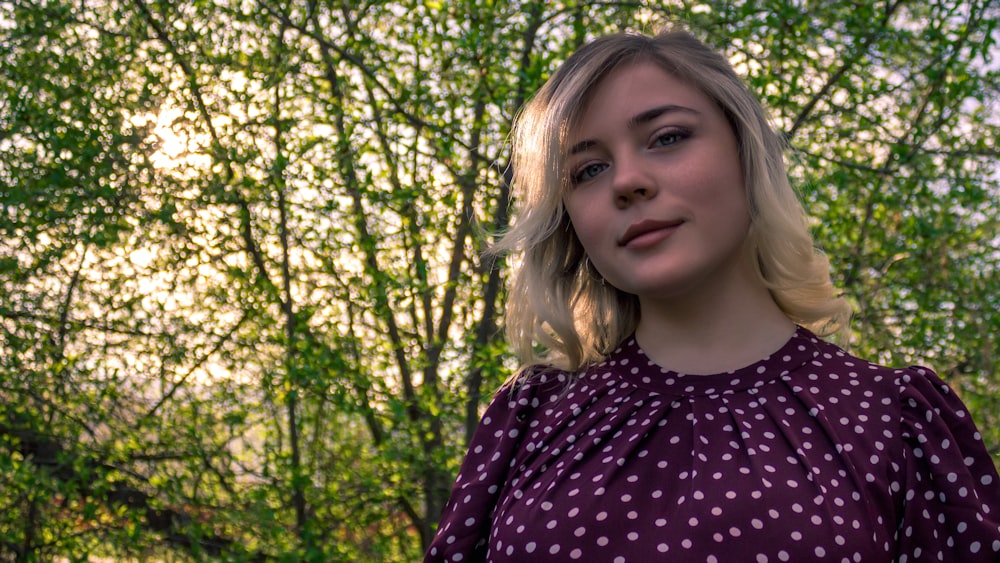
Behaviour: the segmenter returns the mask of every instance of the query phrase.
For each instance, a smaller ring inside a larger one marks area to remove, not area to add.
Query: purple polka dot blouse
[[[783,347],[765,360],[727,374],[685,375],[659,368],[630,337],[604,361],[573,377],[552,369],[540,369],[518,386],[501,390],[488,408],[470,446],[425,562],[647,562],[651,561],[730,562],[834,561],[838,562],[943,561],[967,563],[1000,561],[1000,485],[994,466],[965,406],[935,374],[923,368],[889,369],[858,359],[800,327]]]

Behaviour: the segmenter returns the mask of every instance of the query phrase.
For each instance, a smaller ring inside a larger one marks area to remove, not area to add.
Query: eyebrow
[[[630,129],[649,122],[663,115],[671,113],[686,113],[694,115],[700,115],[700,112],[692,108],[669,104],[652,108],[642,112],[634,116],[628,121],[627,125]]]
[[[692,115],[702,115],[699,111],[689,107],[670,104],[667,104],[646,110],[630,118],[627,123],[627,128],[632,129],[656,119],[666,114],[675,113],[684,113]],[[571,148],[569,154],[575,154],[585,151],[594,146],[597,142],[588,139],[575,144]]]

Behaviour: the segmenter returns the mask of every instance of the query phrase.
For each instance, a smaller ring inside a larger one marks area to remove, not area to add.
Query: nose
[[[647,168],[642,165],[641,158],[634,156],[616,158],[613,165],[613,181],[612,186],[616,205],[621,208],[627,207],[637,200],[644,199],[650,199],[656,195],[657,189],[655,180],[650,174]]]

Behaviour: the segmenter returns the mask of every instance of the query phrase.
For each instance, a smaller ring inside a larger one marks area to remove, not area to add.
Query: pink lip
[[[679,220],[665,221],[647,219],[631,224],[619,240],[619,246],[637,247],[655,243],[670,235],[683,221]]]

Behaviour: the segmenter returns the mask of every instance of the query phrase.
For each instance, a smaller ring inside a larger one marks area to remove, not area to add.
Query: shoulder
[[[904,436],[924,442],[928,433],[934,433],[951,436],[960,443],[966,442],[978,444],[983,440],[969,411],[957,393],[930,368],[915,366],[901,371],[898,381],[898,389],[903,414]]]
[[[990,483],[996,470],[970,412],[957,392],[930,368],[918,365],[900,368],[885,366],[853,356],[835,345],[816,339],[817,353],[813,362],[824,366],[824,371],[840,378],[839,392],[854,399],[841,402],[843,407],[843,403],[863,405],[866,411],[874,415],[876,410],[886,436],[895,435],[899,440],[896,452],[906,464],[929,464],[924,469],[933,473],[941,471],[947,478],[951,478],[953,461],[966,466],[964,470],[975,470],[984,484]],[[875,424],[871,418],[868,424]]]
[[[903,367],[892,367],[858,357],[840,347],[808,334],[809,343],[813,348],[812,358],[797,375],[799,385],[816,385],[822,394],[838,396],[842,407],[849,408],[859,401],[867,409],[877,409],[882,419],[888,421],[887,417],[906,426],[920,425],[919,419],[939,418],[948,425],[971,420],[968,410],[955,391],[930,368],[918,365]]]
[[[955,390],[929,367],[917,365],[900,368],[890,367],[856,357],[837,346],[814,337],[812,341],[816,348],[812,362],[814,370],[842,380],[843,394],[854,396],[873,403],[884,415],[892,415],[896,423],[902,426],[902,437],[923,442],[927,433],[935,427],[956,437],[950,441],[977,443],[982,439],[967,408]]]
[[[960,399],[953,389],[930,368],[922,366],[912,366],[903,370],[899,370],[898,383],[901,396],[908,404],[915,404],[932,402],[944,405],[961,406],[963,413],[965,409]]]
[[[804,331],[806,340],[813,349],[812,358],[807,364],[807,373],[824,375],[828,378],[840,381],[846,389],[854,388],[873,399],[873,393],[880,395],[882,401],[898,402],[901,385],[915,375],[914,368],[899,368],[883,365],[857,356],[837,345]]]
[[[825,367],[829,371],[842,372],[846,375],[851,375],[888,382],[901,392],[914,385],[927,390],[936,389],[948,395],[953,394],[947,384],[938,377],[932,368],[919,365],[914,365],[903,367],[893,367],[859,357],[839,346],[814,335],[806,330],[801,329],[805,337],[814,348],[812,365]]]
[[[958,395],[933,369],[919,365],[903,367],[891,367],[857,357],[830,343],[817,339],[817,346],[820,352],[815,361],[821,363],[831,371],[850,376],[852,384],[864,388],[877,387],[889,395],[902,414],[908,417],[917,416],[928,419],[934,416],[972,421],[968,411]],[[889,407],[889,398],[883,398],[884,406]]]
[[[554,367],[540,364],[536,364],[524,367],[502,386],[494,395],[491,405],[503,405],[508,409],[514,411],[522,411],[536,408],[544,402],[553,400],[570,385],[577,375]]]
[[[494,394],[487,408],[481,424],[490,424],[495,417],[506,413],[514,414],[521,413],[526,410],[536,408],[540,403],[553,394],[566,387],[573,380],[573,374],[550,366],[538,364],[523,367],[499,388]]]
[[[542,394],[564,388],[573,383],[585,370],[578,372],[568,371],[549,364],[531,364],[523,367],[503,385],[497,393],[498,397],[504,394],[518,396]]]

